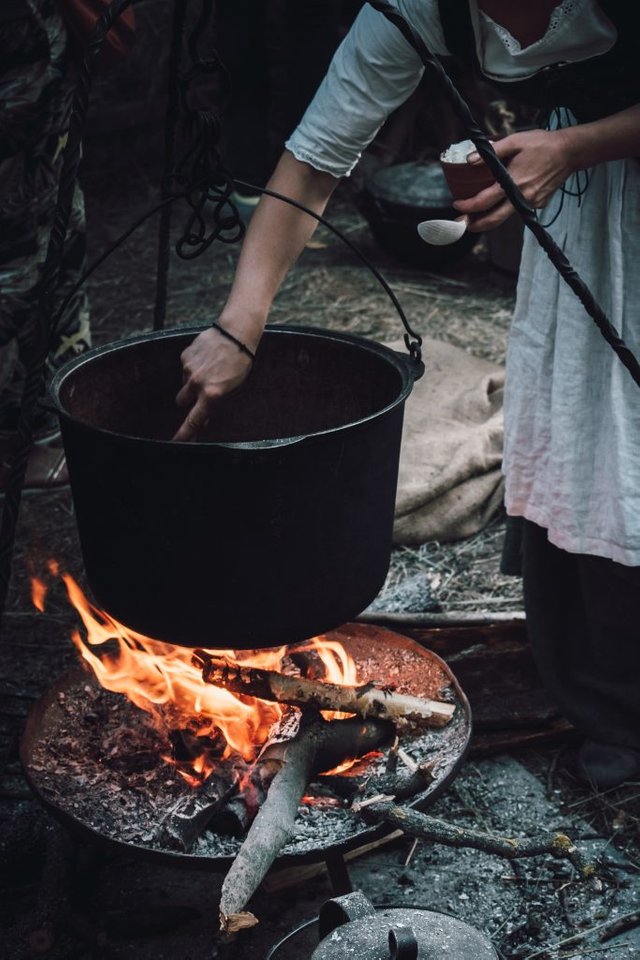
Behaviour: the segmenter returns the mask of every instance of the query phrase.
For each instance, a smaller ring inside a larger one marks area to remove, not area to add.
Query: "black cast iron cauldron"
[[[267,327],[252,372],[243,388],[219,402],[205,435],[198,443],[173,443],[170,439],[185,415],[174,406],[181,379],[180,354],[200,329],[169,330],[109,344],[68,363],[53,378],[52,395],[59,413],[87,579],[99,605],[128,627],[154,638],[182,645],[245,649],[296,642],[338,626],[356,616],[373,600],[384,582],[389,563],[404,403],[423,365],[381,345],[349,335],[298,327]]]

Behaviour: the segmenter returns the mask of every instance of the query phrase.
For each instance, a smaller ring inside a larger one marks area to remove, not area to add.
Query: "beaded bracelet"
[[[242,341],[237,338],[218,323],[216,322],[211,322],[211,325],[217,330],[226,338],[235,344],[239,349],[239,350],[250,358],[253,363],[255,360],[255,355]]]

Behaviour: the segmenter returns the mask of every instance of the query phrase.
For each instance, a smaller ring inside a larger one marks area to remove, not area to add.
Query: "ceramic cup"
[[[472,141],[468,140],[452,145],[440,155],[440,162],[450,190],[455,200],[467,199],[475,195],[481,190],[495,182],[494,178],[484,161],[471,164],[465,160],[453,162],[444,158],[453,154],[458,157],[464,157],[476,149]]]

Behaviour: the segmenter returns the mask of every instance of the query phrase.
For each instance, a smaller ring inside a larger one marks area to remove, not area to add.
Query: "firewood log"
[[[433,770],[437,760],[433,760],[417,765],[416,770],[407,775],[387,774],[367,779],[359,788],[359,793],[363,799],[375,795],[385,795],[392,796],[397,800],[409,799],[426,790],[435,779]],[[359,800],[355,800],[352,809],[357,813]]]
[[[202,785],[179,799],[162,819],[156,831],[156,839],[168,848],[186,852],[190,850],[198,836],[205,830],[237,790],[238,778],[232,780],[212,774]]]
[[[327,683],[259,668],[242,666],[200,650],[196,650],[192,661],[201,668],[204,681],[242,695],[319,710],[337,711],[355,714],[363,719],[372,718],[386,719],[413,727],[440,727],[448,723],[456,709],[455,704],[416,697],[368,684],[352,686]]]
[[[227,933],[233,933],[256,924],[258,920],[245,907],[281,850],[291,837],[300,801],[313,775],[334,766],[339,762],[364,754],[390,741],[395,733],[391,723],[378,720],[363,721],[354,719],[327,722],[314,713],[305,717],[298,735],[285,745],[282,766],[272,780],[266,798],[250,828],[246,838],[223,882],[220,905],[221,929]]]

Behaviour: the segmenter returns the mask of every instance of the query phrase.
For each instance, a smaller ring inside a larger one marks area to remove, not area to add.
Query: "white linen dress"
[[[548,531],[549,541],[568,552],[606,557],[626,565],[640,565],[640,390],[530,232],[526,231],[515,310],[509,338],[506,369],[504,470],[506,477],[506,508],[509,515],[525,517]],[[418,57],[392,23],[366,5],[338,50],[318,92],[286,146],[298,159],[337,176],[348,175],[390,112],[413,92],[423,71]],[[601,164],[590,171],[590,182],[581,200],[565,195],[558,217],[548,229],[636,356],[640,358],[640,160],[630,159]],[[510,34],[477,10],[475,0],[470,1],[479,61],[486,76],[504,80],[522,78],[557,60],[580,60],[606,51],[615,43],[616,29],[593,0],[565,0],[556,8],[544,37],[524,50]],[[447,54],[436,0],[397,0],[397,7],[436,55]],[[539,215],[542,223],[549,222],[558,211],[559,190]]]

